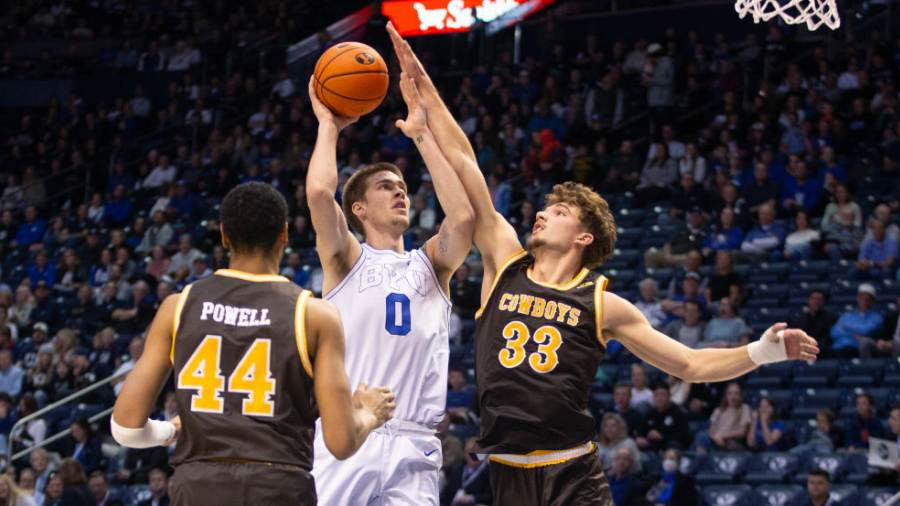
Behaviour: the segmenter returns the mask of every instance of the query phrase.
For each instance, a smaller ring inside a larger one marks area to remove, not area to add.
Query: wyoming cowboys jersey
[[[306,348],[305,323],[306,303],[311,295],[281,276],[250,274],[224,268],[208,278],[192,283],[181,293],[176,311],[176,324],[172,353],[176,384],[176,399],[183,429],[173,459],[174,464],[213,460],[249,460],[294,466],[307,471],[312,467],[312,446],[316,416],[313,399],[312,364]]]
[[[523,250],[506,261],[498,271],[489,298],[477,314],[476,349],[476,375],[482,424],[478,445],[480,452],[494,454],[526,454],[534,451],[570,449],[590,441],[595,434],[593,417],[585,413],[596,369],[606,346],[601,334],[601,296],[608,279],[584,269],[567,285],[551,285],[534,281],[527,274],[534,258]]]

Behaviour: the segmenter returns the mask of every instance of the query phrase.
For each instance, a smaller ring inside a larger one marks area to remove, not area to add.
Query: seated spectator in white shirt
[[[653,392],[649,387],[646,372],[643,366],[639,364],[632,364],[631,369],[631,381],[632,387],[630,405],[636,408],[644,404],[649,404],[653,398]]]
[[[658,284],[653,278],[645,278],[639,284],[640,297],[634,304],[648,320],[654,328],[659,329],[665,320],[666,316],[665,311],[662,309],[660,300],[657,296],[658,290]]]

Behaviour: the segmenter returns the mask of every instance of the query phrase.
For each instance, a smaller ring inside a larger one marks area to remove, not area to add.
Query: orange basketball
[[[315,79],[314,86],[317,97],[337,115],[348,117],[361,116],[374,110],[383,100],[389,87],[389,77],[387,67],[382,57],[370,46],[356,42],[346,42],[335,45],[324,52],[318,60],[314,72]]]

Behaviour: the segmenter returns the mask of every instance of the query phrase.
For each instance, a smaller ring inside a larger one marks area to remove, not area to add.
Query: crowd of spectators
[[[900,40],[886,41],[878,30],[833,48],[807,48],[776,26],[737,37],[670,30],[643,39],[603,41],[595,33],[572,44],[560,22],[549,16],[539,26],[543,49],[515,65],[511,51],[500,51],[492,65],[476,64],[461,78],[427,50],[422,54],[474,148],[496,207],[526,240],[544,193],[560,180],[572,179],[596,187],[617,209],[645,210],[652,220],[622,226],[651,226],[664,240],[637,251],[634,283],[610,273],[614,289],[630,295],[654,326],[691,347],[737,346],[756,336],[746,305],[753,291],[746,268],[762,263],[827,261],[841,267],[857,292],[856,308],[839,315],[828,308],[828,290],[810,290],[808,303],[790,321],[819,339],[824,356],[863,358],[900,355],[898,317],[882,281],[898,278],[900,115],[897,92]],[[16,464],[18,479],[7,484],[11,495],[30,490],[40,504],[87,484],[98,504],[117,504],[106,497],[110,485],[149,484],[156,502],[169,456],[165,449],[130,450],[110,459],[100,448],[104,429],[83,419],[113,401],[118,385],[92,393],[86,410],[34,420],[10,435],[15,421],[98,380],[129,370],[143,350],[142,335],[164,297],[228,264],[219,233],[217,202],[238,182],[265,181],[281,191],[290,205],[290,243],[281,272],[298,284],[320,292],[321,280],[303,184],[316,129],[301,76],[228,67],[229,48],[240,49],[271,33],[291,42],[304,34],[297,22],[303,3],[263,2],[254,7],[190,1],[191,8],[133,12],[123,3],[24,2],[9,14],[22,29],[6,35],[0,78],[71,76],[93,71],[153,72],[165,78],[166,87],[151,98],[141,86],[97,104],[76,96],[12,116],[0,159],[0,431],[0,449],[34,447],[59,428],[72,428],[72,435],[49,449],[66,459],[58,463],[41,449]],[[657,382],[635,365],[628,383],[614,385],[615,409],[598,419],[600,447],[619,505],[653,490],[653,502],[667,504],[694,484],[670,465],[688,451],[789,449],[776,406],[764,399],[752,408],[742,401],[740,385],[686,385],[673,378]],[[444,494],[448,504],[489,503],[485,466],[466,452],[477,416],[466,364],[479,292],[479,261],[475,255],[452,278],[454,359],[445,432]],[[393,93],[376,112],[347,128],[337,147],[340,181],[371,161],[393,161],[404,173],[413,203],[407,245],[413,248],[434,233],[442,217],[430,180],[412,144],[393,124],[404,111]],[[834,415],[823,412],[804,448],[852,448],[853,434],[837,440]],[[73,52],[32,58],[16,54],[16,43],[43,37],[64,38]],[[83,56],[81,40],[116,40],[115,45]],[[74,461],[82,470],[57,480],[48,471]],[[168,395],[155,417],[175,417],[174,399]],[[88,189],[87,198],[59,191],[74,183]],[[687,423],[705,420],[710,428],[693,437]],[[680,115],[714,103],[686,123]],[[611,360],[631,360],[612,343]],[[811,53],[791,62],[788,49]],[[883,423],[870,412],[858,423]],[[124,35],[149,34],[140,41]]]

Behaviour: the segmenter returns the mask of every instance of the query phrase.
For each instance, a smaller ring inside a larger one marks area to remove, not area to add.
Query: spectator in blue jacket
[[[872,219],[870,227],[872,235],[862,242],[856,267],[855,276],[862,279],[878,279],[891,277],[895,266],[898,253],[898,243],[886,234],[886,224],[880,220]]]
[[[716,229],[710,232],[705,242],[703,252],[706,257],[710,256],[713,252],[723,250],[729,251],[740,250],[743,237],[743,232],[735,223],[735,213],[730,207],[722,208],[720,215],[720,226]]]
[[[18,228],[15,238],[15,243],[20,247],[28,247],[39,242],[43,239],[46,229],[46,224],[44,220],[39,218],[37,212],[37,208],[33,206],[29,206],[25,211],[25,220]]]
[[[36,286],[40,280],[51,286],[55,284],[57,276],[57,271],[55,266],[49,263],[48,256],[46,251],[39,251],[36,256],[34,264],[28,268],[28,277],[33,287]]]
[[[125,187],[121,184],[116,186],[113,192],[112,199],[105,204],[103,211],[103,217],[110,225],[118,227],[123,226],[130,222],[133,211],[133,205],[132,201],[128,196]]]
[[[786,236],[786,230],[782,225],[775,223],[775,210],[769,203],[760,205],[758,212],[759,224],[748,232],[744,238],[741,249],[744,254],[754,259],[769,259],[778,260],[781,256],[782,245]]]
[[[869,446],[869,437],[881,438],[885,436],[885,429],[883,423],[876,415],[873,397],[867,393],[861,393],[856,396],[856,414],[845,421],[845,443],[847,448],[866,451]]]
[[[859,285],[857,296],[857,309],[843,313],[832,328],[831,333],[835,354],[840,357],[857,357],[859,353],[860,338],[876,336],[882,325],[883,321],[883,316],[872,308],[876,297],[876,291],[873,285],[866,283]]]
[[[793,212],[802,209],[810,212],[817,209],[821,200],[824,187],[823,182],[819,179],[809,174],[806,163],[802,160],[797,160],[794,165],[794,169],[792,174],[786,177],[782,191],[782,207],[787,210]]]

